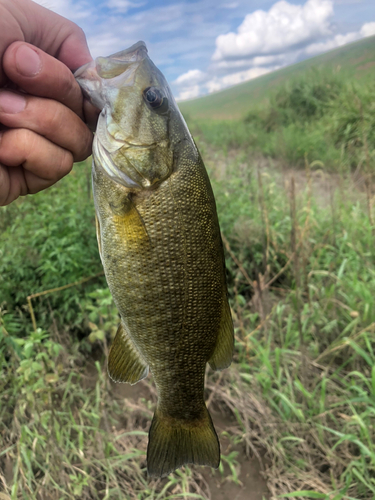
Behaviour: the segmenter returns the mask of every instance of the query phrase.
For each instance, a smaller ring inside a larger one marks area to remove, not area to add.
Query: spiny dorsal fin
[[[142,358],[126,331],[122,323],[120,324],[113,343],[110,349],[108,360],[108,373],[111,379],[115,382],[126,382],[133,385],[144,378],[148,376],[149,367]]]

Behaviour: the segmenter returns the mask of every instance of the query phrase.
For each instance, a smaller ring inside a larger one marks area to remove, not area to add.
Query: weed
[[[199,147],[204,150],[215,193],[226,255],[230,303],[234,320],[236,346],[232,367],[221,373],[207,372],[206,397],[213,416],[221,415],[228,423],[222,435],[231,445],[222,453],[222,466],[216,476],[242,490],[246,457],[257,457],[272,498],[366,499],[375,497],[375,457],[374,436],[375,396],[375,296],[373,201],[371,173],[374,159],[373,87],[364,88],[343,82],[297,78],[274,93],[274,98],[254,109],[247,120],[230,125],[213,122],[197,126]],[[206,469],[185,467],[161,481],[147,481],[145,463],[147,434],[156,400],[156,390],[150,377],[133,388],[110,383],[104,366],[109,343],[116,330],[119,317],[103,278],[83,280],[102,272],[96,244],[88,166],[83,164],[56,187],[32,197],[20,200],[1,211],[0,392],[0,498],[45,500],[72,499],[115,499],[160,500],[189,498],[210,499],[212,474]],[[304,166],[306,172],[283,170],[279,165],[291,160]],[[32,294],[37,328],[33,327],[26,299]],[[330,179],[322,170],[332,167],[340,173]],[[253,152],[276,156],[276,165]]]

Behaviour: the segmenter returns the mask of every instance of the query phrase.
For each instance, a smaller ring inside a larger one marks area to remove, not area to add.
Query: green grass
[[[249,421],[260,428],[258,439],[262,439],[272,464],[267,473],[270,489],[275,495],[300,490],[314,490],[302,496],[325,498],[373,498],[375,494],[374,468],[375,360],[373,347],[375,338],[375,311],[373,300],[375,285],[373,231],[366,208],[366,199],[358,192],[350,193],[350,179],[338,190],[329,207],[321,208],[310,196],[308,183],[305,191],[297,196],[295,213],[291,201],[280,188],[282,181],[275,172],[271,179],[265,171],[260,184],[254,165],[246,163],[241,155],[236,166],[228,165],[232,174],[216,185],[222,228],[228,239],[232,250],[253,282],[257,279],[261,292],[261,298],[232,261],[228,261],[231,277],[231,293],[236,322],[238,377],[250,385],[248,390],[262,401],[261,407],[267,409],[266,422],[254,415]],[[272,291],[264,285],[280,272],[283,267],[283,272],[273,284]],[[244,408],[241,418],[245,429],[248,415]]]
[[[0,276],[1,298],[0,303],[4,301],[12,309],[17,320],[24,328],[30,321],[29,311],[24,308],[26,297],[39,292],[68,284],[85,277],[89,277],[102,271],[96,242],[94,212],[91,191],[90,167],[88,162],[76,165],[74,171],[57,185],[46,191],[26,198],[1,209],[0,228],[1,233],[0,258]],[[99,278],[74,290],[68,289],[58,294],[52,294],[43,299],[38,298],[33,300],[38,326],[49,325],[52,319],[61,327],[66,323],[70,329],[74,326],[82,327],[87,311],[83,303],[88,294],[100,282],[104,285],[104,278]]]
[[[282,85],[292,78],[298,77],[304,74],[312,68],[317,67],[323,70],[338,71],[342,78],[367,82],[372,81],[375,59],[375,37],[369,37],[354,43],[349,44],[329,52],[262,76],[255,79],[207,96],[184,102],[178,103],[183,114],[196,120],[234,120],[243,118],[255,104],[268,98],[278,86]]]
[[[374,417],[375,413],[375,308],[373,302],[375,284],[373,232],[366,195],[352,189],[351,178],[342,177],[334,196],[326,203],[312,196],[309,178],[315,179],[316,173],[306,170],[306,187],[293,195],[289,184],[285,192],[283,175],[271,167],[261,167],[244,153],[223,155],[217,150],[209,162],[226,248],[230,300],[235,324],[236,350],[232,368],[220,374],[207,373],[207,393],[213,409],[232,421],[226,433],[233,447],[223,457],[221,475],[236,486],[245,454],[262,457],[270,495],[305,498],[366,499],[375,497]],[[104,356],[117,322],[117,313],[106,286],[94,280],[90,286],[70,287],[71,303],[81,307],[65,309],[66,290],[36,300],[38,330],[34,333],[25,303],[30,290],[38,292],[37,284],[49,287],[66,284],[66,279],[57,280],[58,273],[51,273],[51,281],[39,282],[31,271],[21,277],[14,268],[14,285],[25,292],[2,303],[0,334],[0,449],[1,487],[12,499],[48,497],[54,499],[126,499],[209,498],[209,490],[200,468],[186,468],[165,480],[148,484],[145,474],[146,435],[155,402],[155,390],[150,380],[142,386],[148,391],[125,401],[107,379]],[[47,198],[62,219],[73,189],[86,183],[86,167],[80,165],[73,175],[46,193],[19,201],[7,211],[6,231],[22,248],[34,248],[36,275],[39,281],[38,269],[55,259],[54,253],[42,254],[39,246],[33,247],[33,226],[48,227]],[[86,275],[88,252],[78,251],[74,257],[76,273],[65,275],[73,280]],[[92,227],[91,199],[79,196],[82,211],[78,227]],[[75,230],[65,233],[67,248],[78,244]],[[20,213],[31,213],[30,204],[34,206],[34,218],[19,220]],[[66,266],[66,258],[53,266]],[[92,272],[98,271],[93,257]],[[7,249],[7,237],[1,247]]]
[[[319,161],[325,169],[333,171],[349,171],[355,169],[366,171],[375,155],[375,121],[374,116],[375,88],[374,83],[354,82],[349,79],[342,79],[342,75],[334,71],[315,68],[292,78],[275,89],[264,102],[253,106],[242,121],[188,120],[190,127],[207,143],[226,152],[232,148],[245,149],[251,154],[256,153],[272,157],[295,166],[304,166],[306,156],[310,162]]]
[[[342,64],[342,69],[311,69],[314,60],[283,70],[277,84],[276,74],[237,87],[198,101],[211,104],[218,98],[224,112],[263,81],[265,101],[250,104],[245,117],[235,121],[201,120],[198,114],[188,119],[209,171],[216,197],[226,255],[229,295],[235,329],[236,347],[232,367],[221,373],[207,372],[206,395],[211,411],[227,423],[220,437],[227,442],[219,472],[187,467],[160,481],[147,482],[145,457],[148,430],[157,397],[151,377],[137,385],[132,393],[125,385],[109,383],[105,360],[119,317],[102,275],[96,240],[89,163],[78,164],[69,176],[45,192],[19,200],[0,211],[0,497],[8,500],[119,499],[160,500],[190,498],[210,499],[213,474],[231,487],[230,496],[239,495],[250,456],[260,460],[271,498],[321,498],[327,500],[375,499],[375,303],[375,227],[373,175],[375,156],[375,87],[365,79],[353,81],[373,60],[372,38],[314,59],[328,64]],[[33,329],[29,298],[38,328]]]

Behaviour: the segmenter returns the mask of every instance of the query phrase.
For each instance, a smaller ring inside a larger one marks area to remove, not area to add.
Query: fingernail
[[[6,90],[0,92],[0,111],[10,114],[15,114],[20,112],[24,110],[26,105],[26,99],[22,95],[11,92]]]
[[[41,60],[37,52],[32,49],[26,45],[21,45],[16,52],[15,57],[16,66],[19,73],[25,76],[30,77],[35,76],[41,71],[42,67]]]

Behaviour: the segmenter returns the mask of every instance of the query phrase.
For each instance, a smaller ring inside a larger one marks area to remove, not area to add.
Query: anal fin
[[[227,297],[226,292],[224,289],[223,299],[224,304],[221,319],[220,327],[214,352],[208,362],[211,368],[216,371],[222,370],[226,368],[231,364],[234,347],[234,332],[230,309]]]
[[[124,328],[123,324],[120,324],[108,356],[108,373],[111,379],[115,382],[125,382],[133,385],[148,376],[149,367],[141,357],[133,342]]]

